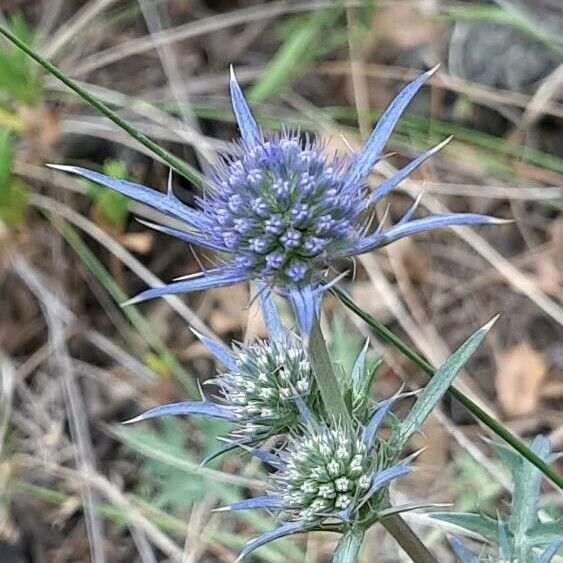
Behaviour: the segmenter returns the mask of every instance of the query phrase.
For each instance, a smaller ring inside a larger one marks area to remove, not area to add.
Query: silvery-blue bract
[[[369,252],[406,236],[448,226],[497,222],[492,217],[476,214],[447,214],[413,219],[418,200],[398,223],[388,229],[371,227],[372,208],[414,170],[444,145],[446,141],[417,157],[371,192],[367,188],[367,178],[382,152],[398,120],[409,102],[432,74],[433,70],[421,75],[402,90],[383,114],[362,150],[356,155],[330,158],[319,141],[313,138],[302,139],[297,134],[286,130],[280,135],[265,135],[256,122],[232,72],[230,84],[232,104],[242,138],[233,152],[222,159],[208,179],[208,188],[198,200],[195,208],[189,207],[176,198],[171,189],[165,194],[131,182],[115,179],[86,169],[70,166],[57,166],[110,188],[154,208],[184,224],[185,231],[157,224],[152,227],[218,255],[216,267],[165,286],[146,290],[129,302],[133,303],[160,296],[219,287],[254,279],[263,281],[280,293],[291,299],[303,332],[309,332],[332,261]]]

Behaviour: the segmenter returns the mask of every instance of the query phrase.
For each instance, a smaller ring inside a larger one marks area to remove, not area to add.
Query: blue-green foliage
[[[509,469],[512,476],[513,486],[511,509],[508,517],[494,519],[483,514],[463,513],[434,513],[433,518],[453,524],[480,536],[495,546],[494,550],[485,547],[479,555],[472,554],[457,538],[450,538],[450,543],[460,563],[474,563],[500,561],[511,563],[549,563],[563,543],[563,518],[548,520],[539,518],[541,473],[537,468],[516,452],[504,446],[495,444],[494,448],[503,464]],[[537,436],[531,444],[532,451],[546,462],[552,461],[550,442],[544,436]]]

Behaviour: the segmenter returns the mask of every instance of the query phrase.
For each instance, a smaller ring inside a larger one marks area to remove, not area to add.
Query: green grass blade
[[[448,393],[467,409],[474,416],[534,465],[549,479],[561,489],[563,489],[563,477],[552,467],[534,453],[526,444],[467,397],[453,386],[449,388]],[[380,322],[356,305],[345,292],[333,286],[329,291],[338,298],[343,304],[360,318],[386,343],[394,347],[410,361],[430,376],[434,376],[435,370],[432,365],[395,335]]]
[[[341,15],[342,9],[331,9],[314,12],[306,18],[301,17],[294,20],[294,25],[285,41],[267,66],[260,78],[250,90],[248,95],[250,100],[254,102],[261,102],[276,94],[280,91],[289,87],[296,78],[304,72],[316,57],[321,36]]]
[[[200,187],[204,180],[200,173],[184,162],[161,147],[149,138],[130,125],[116,114],[104,103],[88,92],[75,81],[66,75],[50,62],[42,57],[5,27],[0,26],[0,33],[38,63],[46,70],[57,78],[77,94],[86,102],[107,117],[119,127],[125,131],[133,138],[142,144],[179,174]]]

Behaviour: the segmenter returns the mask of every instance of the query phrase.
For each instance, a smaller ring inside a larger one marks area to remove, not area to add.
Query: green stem
[[[88,92],[75,81],[66,75],[50,62],[39,55],[9,30],[0,25],[0,34],[4,35],[7,39],[18,47],[50,73],[56,77],[82,98],[90,105],[107,117],[136,140],[142,144],[168,164],[177,172],[193,183],[199,186],[203,184],[203,177],[194,169],[161,147],[149,138],[123,120],[104,103]]]
[[[365,534],[365,529],[356,526],[349,529],[342,537],[339,541],[334,553],[332,561],[334,563],[355,563],[357,562]]]
[[[563,489],[563,477],[552,467],[545,462],[526,446],[526,444],[452,385],[447,392],[460,403],[478,419],[506,442],[520,454],[539,469],[549,479],[561,489]],[[382,324],[355,304],[346,293],[333,286],[330,291],[348,308],[368,324],[383,341],[393,346],[407,358],[430,376],[434,376],[435,370],[433,366],[401,340]]]
[[[310,335],[305,343],[314,374],[323,402],[326,413],[332,415],[338,420],[347,426],[351,426],[351,418],[343,397],[321,329],[320,324],[317,317],[315,317]]]
[[[393,537],[414,563],[437,563],[435,558],[418,537],[401,517],[399,514],[395,514],[381,520],[381,523],[384,527]]]

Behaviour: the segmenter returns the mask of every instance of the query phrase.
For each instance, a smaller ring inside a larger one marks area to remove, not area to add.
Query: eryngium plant
[[[282,326],[270,293],[261,290],[260,295],[263,316],[268,336],[245,346],[235,343],[230,348],[192,329],[194,333],[214,357],[226,369],[209,381],[219,388],[219,397],[214,401],[206,399],[168,404],[153,408],[132,419],[128,423],[165,416],[180,415],[196,415],[224,420],[234,423],[232,435],[235,440],[228,443],[224,451],[241,444],[257,444],[268,438],[285,434],[298,428],[302,412],[298,408],[297,398],[308,409],[315,413],[326,414],[322,407],[320,394],[307,353],[299,337]],[[350,373],[340,371],[339,388],[354,418],[363,420],[373,412],[374,403],[370,396],[370,390],[377,365],[371,366],[367,360],[367,342],[356,358]]]
[[[387,490],[391,481],[412,471],[407,461],[397,463],[387,448],[387,444],[376,437],[376,433],[388,413],[393,402],[402,396],[398,395],[380,404],[366,424],[358,423],[352,427],[336,424],[328,425],[315,417],[304,404],[299,405],[303,424],[299,433],[292,434],[286,448],[275,454],[255,449],[252,453],[276,470],[271,477],[271,488],[267,495],[234,503],[223,510],[267,509],[277,514],[281,523],[277,528],[249,542],[241,553],[239,558],[245,557],[262,545],[282,536],[306,530],[337,530],[342,532],[367,520],[373,523],[388,509]]]
[[[259,547],[273,540],[290,534],[311,530],[329,530],[344,533],[343,538],[358,538],[357,551],[364,533],[371,525],[389,515],[411,509],[413,506],[391,507],[388,492],[389,484],[395,479],[410,472],[409,462],[413,457],[401,460],[401,453],[409,437],[417,431],[446,392],[456,375],[479,345],[492,325],[492,321],[472,335],[437,371],[402,421],[391,413],[391,409],[397,400],[412,394],[398,394],[370,407],[370,390],[371,376],[365,368],[366,347],[362,350],[351,372],[357,374],[340,380],[361,382],[357,389],[364,389],[366,400],[363,404],[354,401],[354,394],[349,388],[340,390],[351,398],[346,402],[349,418],[347,423],[329,413],[311,411],[301,397],[294,398],[301,425],[291,431],[285,447],[274,453],[255,448],[250,451],[273,468],[270,491],[266,495],[234,503],[222,510],[268,509],[278,515],[279,526],[248,543],[239,556],[244,557]],[[389,437],[381,439],[377,434],[383,423],[387,425]]]
[[[499,516],[495,519],[481,514],[461,513],[433,513],[434,518],[456,525],[480,536],[496,547],[484,547],[478,555],[473,554],[455,537],[448,538],[451,546],[458,560],[462,563],[549,563],[563,544],[563,518],[555,519],[544,518],[540,520],[538,516],[540,495],[541,472],[523,457],[502,445],[494,444],[494,447],[503,463],[511,472],[513,481],[511,512],[506,520]],[[554,457],[551,453],[551,447],[548,439],[538,435],[531,444],[532,451],[545,461],[552,461]]]
[[[282,327],[275,308],[268,294],[261,292],[263,314],[268,334],[268,339],[258,339],[247,347],[234,343],[231,349],[193,329],[194,333],[217,360],[226,369],[209,382],[217,385],[220,395],[215,402],[207,399],[163,405],[149,410],[128,422],[132,423],[151,418],[174,415],[196,415],[225,420],[234,423],[233,438],[221,452],[243,444],[256,444],[271,437],[286,434],[300,426],[300,412],[296,402],[297,398],[314,411],[319,409],[320,398],[309,360],[299,338]]]
[[[196,208],[189,207],[176,198],[170,187],[166,195],[146,187],[73,166],[54,166],[60,169],[80,175],[150,206],[179,221],[186,227],[182,230],[162,225],[149,225],[161,231],[216,254],[218,265],[214,268],[161,287],[145,290],[129,303],[166,295],[223,286],[253,279],[261,280],[291,299],[303,331],[308,333],[329,270],[335,260],[365,253],[409,235],[455,225],[499,222],[493,218],[478,214],[455,213],[413,219],[419,199],[397,224],[386,230],[382,224],[372,228],[373,206],[427,159],[445,145],[447,141],[420,155],[370,193],[366,181],[376,162],[382,158],[382,152],[398,120],[410,101],[436,69],[423,74],[405,87],[385,111],[362,150],[354,156],[329,156],[320,141],[286,130],[280,135],[267,135],[258,127],[233,73],[230,82],[232,104],[242,138],[209,176],[205,193],[198,199]]]
[[[378,451],[375,440],[368,437],[365,432],[360,436],[343,427],[329,427],[320,425],[309,428],[304,434],[289,443],[288,450],[281,455],[281,469],[273,478],[281,508],[288,519],[308,522],[315,521],[322,521],[329,517],[333,517],[348,521],[388,482],[410,471],[407,466],[398,465],[385,469],[385,457]]]

